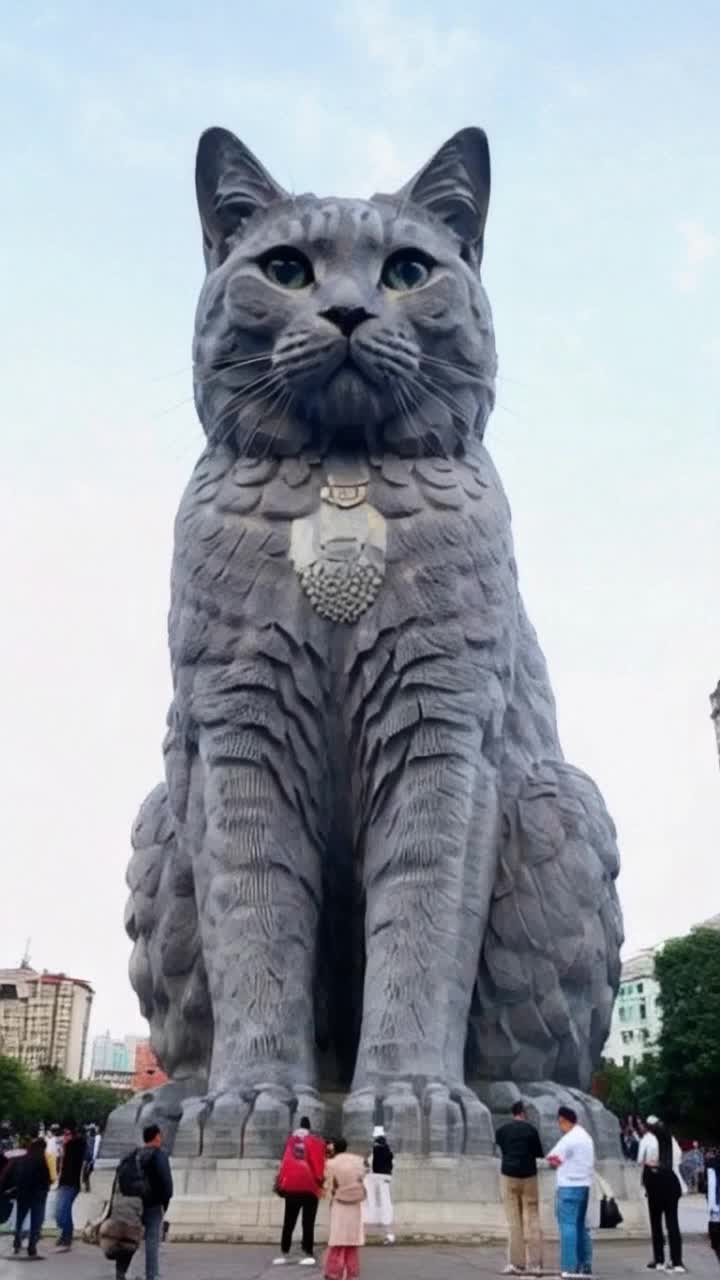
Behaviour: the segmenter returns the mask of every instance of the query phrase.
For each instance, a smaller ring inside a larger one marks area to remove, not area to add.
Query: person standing
[[[716,1152],[712,1152],[706,1159],[708,1218],[708,1232],[710,1245],[720,1264],[720,1158]]]
[[[327,1280],[358,1280],[360,1272],[360,1248],[364,1243],[363,1206],[366,1196],[365,1181],[365,1163],[362,1158],[348,1152],[346,1139],[340,1138],[335,1141],[336,1156],[327,1164],[327,1185],[330,1198],[330,1226],[324,1272]]]
[[[49,1160],[54,1162],[55,1176],[52,1178],[54,1183],[57,1178],[57,1172],[62,1152],[62,1140],[59,1125],[55,1124],[45,1133],[46,1149],[46,1154]],[[53,1166],[51,1163],[51,1171]]]
[[[539,1188],[536,1162],[544,1156],[538,1130],[528,1121],[523,1101],[516,1101],[511,1108],[512,1119],[497,1130],[496,1143],[501,1153],[501,1176],[503,1199],[509,1230],[508,1261],[503,1274],[542,1274],[543,1250],[539,1211]]]
[[[99,1146],[97,1131],[95,1124],[90,1124],[86,1130],[86,1152],[82,1175],[82,1183],[83,1189],[86,1193],[90,1193],[91,1189],[90,1180],[94,1167],[97,1147]]]
[[[392,1246],[395,1242],[395,1236],[392,1229],[394,1218],[391,1189],[394,1159],[393,1152],[387,1140],[384,1127],[377,1125],[373,1130],[373,1144],[368,1160],[368,1173],[365,1180],[367,1195],[365,1206],[365,1224],[379,1224],[385,1232],[384,1243]]]
[[[569,1107],[561,1106],[558,1111],[558,1124],[562,1135],[547,1157],[548,1164],[556,1170],[556,1209],[560,1240],[560,1264],[562,1277],[592,1274],[592,1241],[587,1225],[587,1215],[595,1162],[594,1142],[591,1136],[578,1122],[576,1111]]]
[[[72,1246],[74,1230],[73,1217],[73,1205],[80,1191],[82,1172],[85,1159],[86,1143],[84,1135],[73,1119],[64,1123],[65,1139],[62,1147],[55,1208],[57,1226],[60,1234],[56,1246],[56,1252],[68,1252]]]
[[[141,1188],[143,1207],[142,1220],[145,1232],[145,1280],[159,1280],[159,1258],[161,1241],[163,1236],[163,1222],[173,1195],[173,1182],[169,1159],[162,1146],[163,1136],[158,1124],[149,1124],[143,1130],[143,1146],[137,1154],[137,1162],[143,1181]]]
[[[302,1253],[301,1266],[315,1266],[314,1234],[319,1198],[322,1194],[325,1174],[326,1147],[322,1139],[312,1134],[308,1117],[302,1116],[298,1127],[287,1140],[276,1182],[276,1189],[285,1201],[280,1254],[274,1261],[274,1265],[283,1265],[288,1262],[293,1234],[298,1219],[302,1214]]]
[[[16,1213],[13,1249],[14,1255],[20,1255],[22,1247],[24,1219],[29,1216],[30,1224],[28,1244],[28,1258],[38,1258],[37,1245],[41,1235],[47,1198],[51,1183],[50,1172],[46,1156],[46,1145],[43,1138],[36,1136],[31,1141],[26,1153],[18,1162],[15,1174],[16,1202]]]
[[[679,1202],[685,1188],[680,1172],[681,1150],[667,1126],[655,1116],[649,1116],[646,1123],[646,1131],[641,1141],[638,1154],[638,1163],[642,1168],[642,1181],[647,1197],[654,1259],[648,1264],[648,1269],[685,1273],[682,1258],[682,1240],[679,1224]],[[669,1268],[665,1268],[665,1241],[663,1231],[663,1218],[666,1227],[671,1263]]]

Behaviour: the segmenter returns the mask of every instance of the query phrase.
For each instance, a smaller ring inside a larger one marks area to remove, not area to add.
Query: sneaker
[[[395,1235],[392,1233],[388,1233],[384,1239],[384,1245],[395,1245]]]
[[[315,1257],[311,1255],[305,1255],[300,1261],[299,1266],[313,1266],[317,1265]]]
[[[646,1269],[651,1270],[665,1271],[666,1269],[664,1263],[659,1263],[652,1261],[646,1264]]]
[[[283,1254],[274,1259],[272,1265],[275,1266],[287,1265],[289,1261],[288,1257]]]
[[[502,1275],[521,1275],[523,1274],[522,1270],[514,1265],[515,1264],[508,1263],[503,1269]]]

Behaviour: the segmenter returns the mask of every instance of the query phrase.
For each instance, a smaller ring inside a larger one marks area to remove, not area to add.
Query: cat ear
[[[274,201],[285,198],[286,192],[279,186],[245,145],[229,131],[217,127],[205,130],[199,141],[196,163],[196,190],[202,228],[205,259],[208,269],[221,263],[227,255],[229,239],[257,209],[266,208]]]
[[[463,129],[451,137],[409,183],[405,185],[395,198],[422,206],[453,229],[479,265],[482,256],[484,231],[490,195],[491,175],[488,140],[483,129],[471,127]]]

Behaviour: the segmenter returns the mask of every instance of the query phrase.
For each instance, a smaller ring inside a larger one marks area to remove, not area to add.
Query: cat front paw
[[[228,1089],[204,1096],[186,1099],[175,1139],[174,1156],[201,1156],[215,1158],[280,1158],[289,1134],[302,1118],[308,1118],[313,1131],[322,1133],[325,1120],[325,1108],[314,1089],[304,1085],[295,1090],[272,1084],[260,1084],[246,1090]]]
[[[346,1099],[343,1110],[343,1129],[349,1142],[360,1145],[368,1142],[374,1126],[383,1125],[397,1153],[419,1155],[493,1155],[494,1137],[490,1112],[473,1091],[465,1086],[450,1086],[441,1081],[433,1081],[422,1086],[406,1079],[397,1079],[383,1085],[354,1090]]]
[[[499,1081],[478,1085],[478,1089],[497,1126],[510,1118],[513,1103],[523,1100],[529,1120],[539,1131],[544,1150],[549,1150],[557,1141],[560,1135],[557,1120],[558,1107],[567,1105],[576,1111],[580,1123],[593,1136],[597,1159],[617,1159],[620,1152],[620,1137],[618,1120],[599,1100],[577,1089],[546,1080],[530,1082]]]

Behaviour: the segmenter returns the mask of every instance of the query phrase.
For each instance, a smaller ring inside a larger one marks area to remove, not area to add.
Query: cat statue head
[[[493,404],[496,357],[491,311],[479,276],[490,189],[490,157],[485,132],[471,127],[456,133],[400,191],[367,200],[288,195],[240,140],[224,129],[212,128],[201,136],[197,155],[196,183],[207,275],[198,303],[193,356],[196,407],[211,445],[225,443],[244,456],[339,452],[458,455],[482,435]]]

